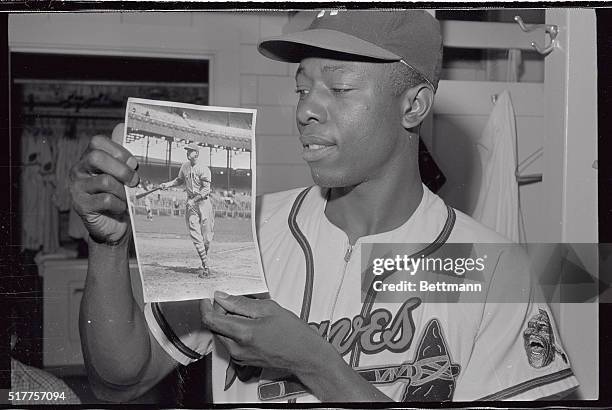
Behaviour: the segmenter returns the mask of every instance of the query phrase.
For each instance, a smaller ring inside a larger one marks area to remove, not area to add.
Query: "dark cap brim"
[[[325,50],[344,54],[345,55],[351,55],[386,61],[398,61],[403,58],[372,43],[342,32],[326,29],[312,29],[280,36],[264,39],[258,43],[258,51],[263,55],[274,60],[292,63],[298,63],[303,59],[313,55],[316,49]]]

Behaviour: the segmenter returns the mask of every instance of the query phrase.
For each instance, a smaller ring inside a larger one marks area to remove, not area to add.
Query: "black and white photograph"
[[[268,292],[260,266],[254,227],[254,157],[256,114],[255,110],[201,106],[151,100],[129,99],[126,111],[124,147],[138,159],[140,182],[136,188],[127,188],[131,212],[131,220],[145,302],[157,302],[212,298],[216,290],[234,294],[254,294]]]
[[[486,8],[425,5],[421,8],[377,8],[375,4],[301,5],[212,10],[161,3],[155,12],[129,2],[120,10],[97,10],[82,2],[61,2],[62,10],[12,10],[2,16],[8,35],[9,154],[7,191],[11,261],[7,265],[11,382],[5,401],[16,406],[76,404],[92,407],[114,404],[168,408],[245,407],[362,407],[517,406],[612,406],[612,390],[606,388],[612,361],[605,347],[610,338],[612,236],[609,162],[612,95],[612,11],[587,4],[564,7],[519,8],[509,3]]]

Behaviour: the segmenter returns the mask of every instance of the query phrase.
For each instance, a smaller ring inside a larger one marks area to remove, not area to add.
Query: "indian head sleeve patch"
[[[556,345],[554,333],[548,313],[542,309],[538,309],[539,312],[530,319],[523,333],[524,346],[529,364],[533,367],[538,369],[550,365],[555,359],[558,354],[566,365],[568,361],[564,352]]]

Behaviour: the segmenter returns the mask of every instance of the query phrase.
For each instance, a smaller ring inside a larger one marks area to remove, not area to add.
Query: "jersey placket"
[[[341,291],[344,284],[345,278],[351,262],[353,251],[358,241],[353,245],[351,245],[347,237],[344,246],[344,262],[340,276],[339,274],[340,279],[335,291],[329,316],[329,320],[330,326],[334,323],[334,316],[339,296]],[[330,339],[330,333],[328,331],[326,339],[329,343]]]

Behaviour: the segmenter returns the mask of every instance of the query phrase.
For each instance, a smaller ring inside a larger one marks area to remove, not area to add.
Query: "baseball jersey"
[[[190,162],[185,162],[181,167],[178,176],[179,181],[184,182],[187,193],[190,198],[197,194],[201,194],[204,197],[210,193],[211,173],[210,169],[207,167],[198,163],[192,166]]]
[[[443,201],[424,186],[423,198],[412,216],[401,226],[388,232],[362,237],[352,247],[344,232],[330,222],[324,214],[328,191],[319,187],[284,192],[263,196],[259,204],[258,233],[264,271],[271,298],[287,309],[304,318],[313,329],[335,346],[344,359],[366,379],[395,401],[531,400],[564,392],[578,385],[560,341],[554,321],[547,305],[528,298],[520,303],[499,303],[499,298],[477,303],[429,303],[427,296],[414,295],[397,304],[361,295],[361,245],[365,243],[408,243],[423,244],[422,253],[432,252],[446,243],[506,243],[505,239],[464,214],[445,205]],[[227,353],[201,324],[197,300],[173,303],[145,305],[145,313],[150,329],[166,352],[182,364],[187,364],[212,351],[212,382],[214,403],[297,401],[318,401],[294,376],[269,369],[237,368],[229,362]],[[527,270],[515,254],[499,251],[485,277],[489,294],[511,292],[511,288],[530,295],[531,284]]]

